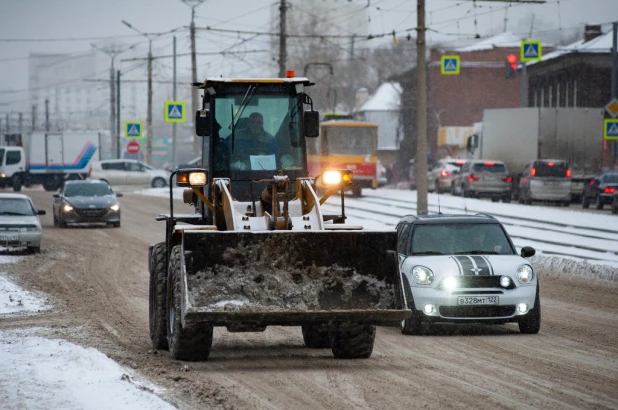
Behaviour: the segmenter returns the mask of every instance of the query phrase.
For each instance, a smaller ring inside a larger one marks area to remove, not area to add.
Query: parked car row
[[[428,171],[428,191],[440,193],[450,190],[450,194],[468,197],[489,197],[495,202],[499,201],[508,202],[515,200],[522,204],[531,204],[536,201],[553,202],[560,205],[569,206],[573,197],[573,190],[571,170],[568,163],[564,160],[548,159],[531,161],[519,175],[511,175],[505,163],[497,160],[466,160],[444,159],[433,165]],[[596,176],[584,189],[580,196],[583,207],[588,208],[593,202],[598,210],[609,204],[613,213],[618,213],[618,171],[606,171]]]

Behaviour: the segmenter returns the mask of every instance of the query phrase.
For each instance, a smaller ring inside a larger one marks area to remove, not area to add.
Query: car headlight
[[[434,277],[434,273],[428,268],[423,266],[414,266],[411,271],[414,281],[421,285],[430,285],[433,281]]]
[[[19,228],[19,231],[22,232],[34,232],[41,231],[43,230],[39,227],[34,225],[30,226],[24,226]]]
[[[73,210],[74,208],[69,204],[65,204],[62,209],[63,209],[64,212],[69,212]]]
[[[119,205],[117,204],[112,205],[110,208],[112,211],[118,211],[119,209]]]
[[[444,278],[441,283],[441,286],[445,289],[449,291],[456,289],[459,286],[457,278],[453,276],[449,276],[449,277]]]
[[[532,267],[529,265],[521,265],[517,270],[517,278],[520,283],[525,284],[530,283],[533,281],[534,277],[534,273]]]

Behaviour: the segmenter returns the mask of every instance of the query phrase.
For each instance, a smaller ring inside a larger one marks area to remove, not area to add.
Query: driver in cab
[[[232,153],[231,168],[239,170],[272,170],[276,169],[276,161],[279,151],[277,141],[274,136],[264,130],[264,120],[262,115],[258,112],[254,112],[249,115],[246,128],[240,129],[235,134],[234,152]]]

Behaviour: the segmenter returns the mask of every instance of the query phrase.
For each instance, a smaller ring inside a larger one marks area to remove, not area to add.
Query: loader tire
[[[154,245],[151,254],[149,264],[150,271],[149,300],[149,317],[150,337],[154,348],[161,350],[168,350],[167,332],[168,326],[168,314],[166,306],[167,282],[166,243],[162,242]]]
[[[302,325],[302,333],[305,346],[309,348],[330,348],[330,337],[328,331],[320,331],[316,329],[310,325]]]
[[[376,331],[376,326],[365,326],[357,330],[347,331],[335,331],[330,333],[331,339],[331,346],[334,357],[344,359],[369,358],[372,354]]]
[[[202,323],[188,327],[183,327],[181,321],[181,289],[182,283],[181,270],[181,245],[173,247],[170,255],[169,270],[170,279],[169,283],[173,285],[173,291],[170,296],[168,310],[169,314],[168,323],[170,324],[169,328],[168,339],[169,349],[174,359],[188,361],[203,361],[207,360],[212,346],[213,334],[213,328],[212,324],[204,324]]]

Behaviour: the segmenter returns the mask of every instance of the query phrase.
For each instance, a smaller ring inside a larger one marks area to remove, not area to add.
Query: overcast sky
[[[159,33],[177,29],[178,53],[189,53],[189,34],[186,28],[190,21],[190,8],[178,0],[0,0],[0,101],[4,101],[0,112],[6,111],[8,102],[25,98],[6,91],[25,89],[28,85],[27,55],[32,52],[78,53],[88,51],[91,44],[121,43],[129,45],[139,42],[146,53],[147,41],[120,22],[125,20],[144,33]],[[441,0],[428,0],[426,8],[430,43],[497,34],[505,30],[531,38],[547,38],[553,36],[572,37],[582,32],[585,23],[603,24],[604,31],[611,30],[611,21],[618,21],[618,0],[547,0],[545,4],[511,4],[503,1]],[[226,75],[269,76],[277,72],[255,73],[262,68],[273,67],[272,62],[265,64],[268,54],[250,53],[268,48],[270,39],[264,36],[253,36],[248,34],[199,31],[198,36],[197,52],[214,52],[230,48],[247,52],[244,61],[233,57],[199,56],[200,75]],[[278,4],[277,0],[207,0],[196,9],[196,26],[201,27],[262,32],[271,31],[271,5]],[[365,5],[370,33],[377,34],[395,32],[400,40],[416,25],[416,0],[316,0],[336,10],[347,3]],[[153,40],[153,55],[171,54],[172,33]],[[188,73],[189,57],[179,59],[180,75]],[[359,46],[365,45],[378,46],[392,37],[360,42]],[[308,0],[287,0],[294,6],[305,7]],[[341,19],[327,15],[322,17],[338,27]],[[158,69],[171,71],[171,64],[168,60]],[[341,34],[353,34],[342,28]]]

